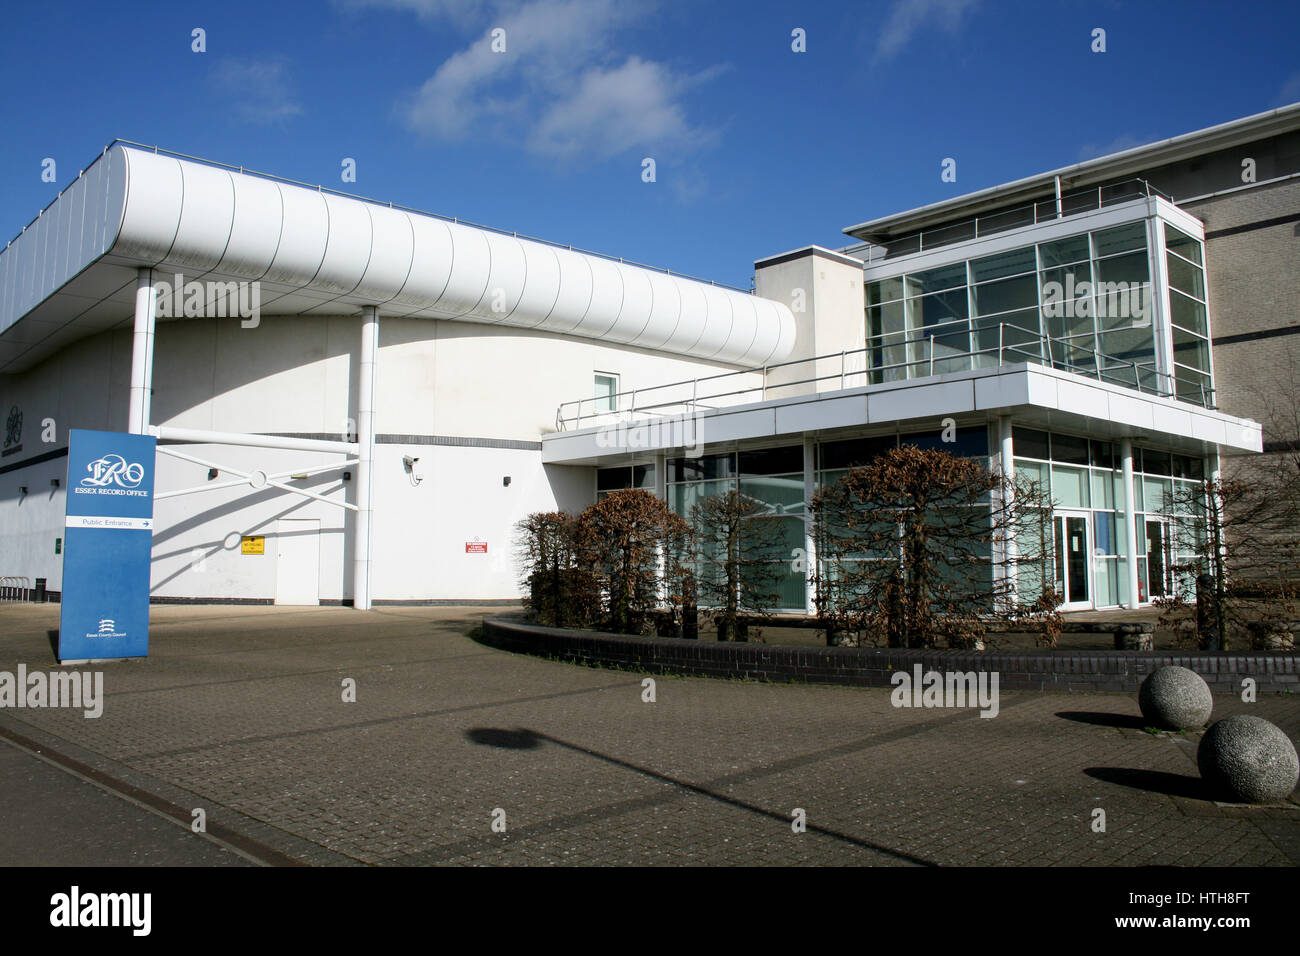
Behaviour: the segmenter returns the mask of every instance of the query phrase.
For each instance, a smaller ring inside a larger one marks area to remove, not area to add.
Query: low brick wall
[[[1259,692],[1300,691],[1300,668],[1295,654],[1267,652],[1230,654],[1119,651],[987,652],[866,648],[820,648],[630,636],[536,626],[517,619],[501,616],[484,618],[481,642],[497,648],[578,663],[634,668],[649,672],[751,679],[774,682],[804,681],[813,683],[889,687],[892,673],[902,670],[911,673],[918,662],[925,671],[998,672],[1001,690],[1136,691],[1147,674],[1160,666],[1175,664],[1201,673],[1213,691],[1240,693],[1243,678],[1254,678]]]

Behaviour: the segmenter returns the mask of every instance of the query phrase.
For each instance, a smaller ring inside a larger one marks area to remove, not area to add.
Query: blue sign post
[[[58,657],[61,662],[147,656],[156,440],[152,436],[72,429],[69,444],[62,588]]]

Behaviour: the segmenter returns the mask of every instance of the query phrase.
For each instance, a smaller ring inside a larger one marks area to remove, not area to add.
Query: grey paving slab
[[[1194,761],[1195,737],[1144,733],[1133,695],[1003,693],[998,717],[984,720],[974,710],[894,708],[887,690],[658,677],[655,703],[642,702],[642,674],[572,666],[486,648],[468,637],[483,608],[300,609],[256,607],[155,607],[149,659],[104,665],[105,705],[98,720],[69,709],[0,709],[0,729],[73,756],[178,807],[205,806],[213,820],[289,858],[312,864],[433,865],[1153,865],[1293,865],[1300,860],[1300,807],[1238,808],[1217,806],[1200,787]],[[57,608],[0,604],[0,670],[53,668],[47,631],[57,626]],[[1266,695],[1253,704],[1217,694],[1216,714],[1255,712],[1300,737],[1300,711],[1294,695]],[[790,827],[796,807],[807,813],[804,833]],[[344,679],[356,682],[356,702],[344,701]],[[1106,832],[1091,828],[1098,807],[1106,812]],[[506,832],[493,832],[494,811],[504,812]],[[7,803],[13,786],[0,777]]]

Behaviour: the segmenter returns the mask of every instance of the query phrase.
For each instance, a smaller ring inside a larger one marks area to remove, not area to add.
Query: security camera
[[[420,458],[407,455],[402,457],[405,469],[409,475],[413,486],[417,485],[422,481],[424,476],[422,470],[419,465]]]

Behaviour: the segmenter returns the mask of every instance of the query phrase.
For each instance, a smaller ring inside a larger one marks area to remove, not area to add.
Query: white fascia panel
[[[1105,408],[1106,416],[1110,421],[1144,431],[1154,429],[1151,401],[1137,396],[1130,396],[1112,392],[1107,395]]]
[[[178,161],[154,154],[133,150],[127,153],[125,206],[121,228],[112,250],[117,255],[136,260],[142,265],[152,266],[162,261],[170,252],[179,227],[184,195],[184,183]]]
[[[245,176],[231,176],[233,206],[229,239],[222,258],[213,271],[246,280],[258,280],[265,276],[275,258],[280,242],[284,219],[282,196],[277,184],[257,177]]]
[[[414,236],[410,217],[401,211],[369,204],[366,208],[371,219],[370,232],[372,247],[366,269],[353,294],[365,300],[391,301],[407,282],[414,262]]]
[[[865,395],[857,395],[825,399],[784,406],[778,406],[774,409],[776,434],[795,434],[825,429],[862,425],[867,422],[867,399]]]
[[[208,273],[222,260],[229,242],[234,218],[234,197],[230,174],[224,170],[194,164],[178,165],[183,187],[181,212],[175,239],[166,257],[158,266],[164,271],[193,275]]]
[[[885,390],[869,393],[867,397],[868,422],[873,424],[933,417],[937,419],[948,415],[972,411],[975,407],[973,383],[967,381],[938,382],[912,387]]]
[[[445,225],[449,232],[452,246],[450,275],[444,291],[429,309],[430,314],[445,318],[457,318],[468,315],[482,300],[488,287],[492,264],[491,253],[486,233],[453,223]]]
[[[1005,373],[981,377],[974,380],[975,396],[975,405],[978,410],[998,410],[1028,404],[1030,396],[1028,372],[1021,371],[1009,374]]]
[[[337,295],[347,295],[355,290],[363,277],[373,255],[371,217],[366,204],[329,194],[322,194],[328,218],[327,239],[319,270],[310,285],[312,290]]]
[[[1064,412],[1088,416],[1092,416],[1105,407],[1108,391],[1083,382],[1062,377],[1057,384],[1057,408]]]
[[[705,444],[773,436],[777,434],[775,409],[770,407],[741,412],[721,413],[701,418],[697,422],[697,434],[700,441]]]
[[[324,196],[320,193],[276,183],[281,195],[283,206],[283,222],[279,244],[273,260],[264,278],[269,281],[301,287],[310,284],[316,277],[322,265],[329,233],[329,218]]]

